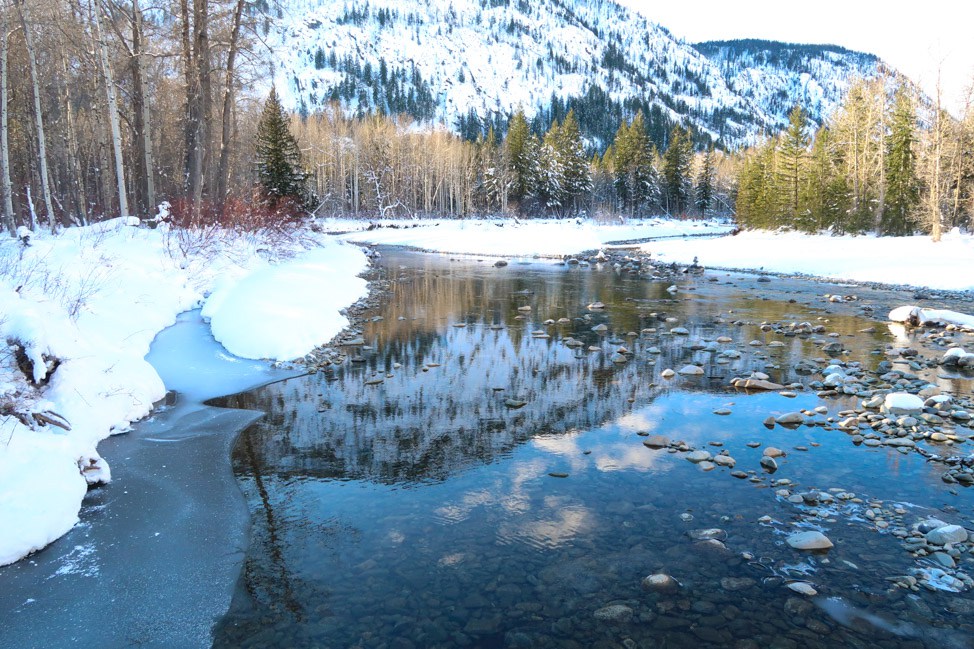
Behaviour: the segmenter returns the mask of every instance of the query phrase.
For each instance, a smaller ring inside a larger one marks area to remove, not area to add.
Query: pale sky
[[[974,0],[931,0],[907,3],[903,0],[815,0],[805,3],[784,2],[777,0],[618,0],[670,30],[675,36],[690,42],[744,38],[757,38],[799,43],[832,44],[875,54],[918,83],[933,97],[936,89],[938,66],[941,70],[943,103],[958,114],[963,110],[965,91],[974,78]]]

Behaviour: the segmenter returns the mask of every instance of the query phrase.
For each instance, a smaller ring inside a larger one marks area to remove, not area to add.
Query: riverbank
[[[54,236],[38,232],[26,246],[11,238],[0,242],[0,333],[7,342],[0,357],[0,521],[0,565],[8,564],[47,545],[77,524],[80,507],[90,485],[111,481],[111,471],[96,446],[108,436],[128,431],[131,423],[146,416],[168,388],[145,357],[156,334],[176,321],[177,314],[202,305],[222,345],[238,356],[287,361],[332,338],[349,323],[339,311],[366,293],[366,281],[357,276],[367,267],[367,257],[357,248],[303,228],[289,232],[239,233],[216,229],[193,231],[141,228],[135,220],[117,219],[87,227],[68,229]]]

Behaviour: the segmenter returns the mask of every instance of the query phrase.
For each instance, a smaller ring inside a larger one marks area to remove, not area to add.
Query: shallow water
[[[943,468],[916,453],[854,446],[846,433],[815,427],[766,429],[765,417],[825,405],[830,416],[859,403],[854,397],[820,399],[808,389],[791,398],[777,394],[744,394],[727,387],[730,378],[761,369],[781,384],[814,380],[794,369],[799,360],[823,356],[816,336],[788,338],[759,329],[760,322],[805,321],[823,324],[852,351],[841,358],[875,367],[888,343],[910,342],[864,316],[863,305],[890,297],[863,289],[785,280],[763,285],[746,276],[687,277],[669,294],[670,281],[650,281],[603,269],[519,263],[500,270],[485,262],[391,252],[382,260],[393,291],[364,331],[365,347],[340,369],[281,382],[219,401],[219,405],[262,410],[268,415],[243,433],[234,448],[234,469],[249,502],[253,519],[252,545],[231,610],[217,629],[216,646],[429,647],[729,647],[968,647],[974,632],[972,595],[895,589],[887,579],[923,568],[894,537],[865,519],[866,502],[904,512],[896,523],[908,526],[929,515],[971,526],[974,491],[942,483]],[[645,433],[666,435],[715,454],[725,448],[754,480],[732,478],[727,467],[705,472],[680,454],[643,446]],[[853,491],[857,499],[829,507],[797,506],[778,496],[772,482],[784,478],[804,489]],[[826,556],[791,550],[783,541],[795,529],[822,529],[836,545]],[[696,342],[729,335],[742,358],[718,364],[716,353],[691,349]],[[671,574],[682,586],[671,595],[643,591],[641,578],[656,572]],[[726,549],[696,543],[687,533],[709,527],[726,531]],[[764,445],[786,450],[773,477],[761,472],[759,462]],[[693,362],[703,365],[704,376],[663,379],[659,373]],[[936,378],[943,390],[970,395],[970,377]],[[790,580],[808,581],[820,594],[808,599],[785,587]],[[855,292],[860,301],[836,305],[823,300],[823,293]],[[612,354],[623,345],[634,354],[626,363],[612,363]],[[571,323],[544,327],[544,319],[572,318]],[[596,299],[608,305],[604,312],[585,309]],[[676,325],[688,328],[689,337],[666,333]],[[580,349],[563,344],[569,336],[585,341]],[[959,567],[974,567],[968,554]]]

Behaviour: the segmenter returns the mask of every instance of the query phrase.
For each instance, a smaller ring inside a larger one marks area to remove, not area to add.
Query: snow
[[[332,337],[345,323],[338,311],[365,293],[365,282],[356,276],[366,267],[363,252],[323,235],[303,234],[284,241],[214,230],[186,232],[135,227],[135,219],[112,220],[58,234],[32,233],[27,247],[15,238],[0,240],[0,339],[18,340],[33,365],[32,380],[50,382],[37,390],[18,369],[9,346],[0,353],[0,402],[16,404],[25,413],[56,413],[70,424],[70,430],[38,425],[33,429],[13,415],[0,416],[0,566],[12,562],[52,542],[77,523],[81,501],[90,483],[110,481],[110,469],[96,450],[99,441],[147,415],[168,388],[157,371],[144,359],[156,334],[176,321],[177,314],[201,305],[209,306],[215,324],[229,344],[255,358],[281,359],[301,356]],[[44,360],[58,358],[61,364],[50,374]],[[306,291],[306,305],[296,297]],[[245,293],[254,298],[248,306]]]
[[[577,221],[573,219],[534,219],[521,221],[516,219],[494,219],[490,220],[441,220],[414,222],[380,222],[379,225],[394,226],[363,230],[361,222],[353,222],[360,230],[339,236],[344,240],[362,243],[408,246],[425,250],[445,253],[521,257],[558,257],[599,249],[611,243],[661,237],[678,237],[690,235],[719,235],[731,232],[732,226],[710,221],[680,221],[660,219],[634,219],[622,224],[599,225],[589,221]],[[327,229],[346,230],[351,226],[349,221],[327,221],[322,224]]]
[[[974,290],[974,236],[951,232],[936,244],[928,236],[897,237],[812,235],[790,232],[759,231],[743,231],[731,239],[705,239],[658,241],[643,246],[644,251],[664,262],[691,263],[694,257],[699,257],[700,264],[713,268],[768,271],[777,273],[800,274],[833,279],[928,287],[943,290]]]
[[[892,310],[888,317],[892,322],[915,322],[919,324],[928,324],[951,325],[968,329],[974,329],[974,316],[950,310],[940,309],[930,309],[913,306],[902,306]]]
[[[348,319],[338,311],[367,294],[367,281],[355,276],[365,270],[367,261],[359,249],[334,246],[328,249],[310,251],[287,263],[259,270],[230,286],[223,286],[212,294],[202,312],[205,318],[209,318],[214,337],[232,353],[243,358],[285,360],[302,356],[319,344],[332,338],[348,325]]]

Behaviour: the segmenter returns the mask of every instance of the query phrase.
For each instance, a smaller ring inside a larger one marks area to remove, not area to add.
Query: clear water
[[[890,296],[859,289],[777,280],[770,286],[746,277],[682,278],[675,296],[666,291],[673,281],[649,281],[611,270],[532,264],[493,268],[490,263],[392,252],[383,260],[393,291],[363,333],[368,347],[338,371],[297,378],[224,399],[219,405],[262,410],[267,416],[242,434],[234,450],[234,469],[251,506],[253,543],[232,608],[216,631],[216,646],[431,647],[968,647],[974,634],[970,611],[972,595],[892,588],[889,578],[921,567],[893,536],[864,519],[864,505],[850,502],[814,516],[777,495],[773,480],[790,479],[796,491],[839,489],[902,511],[907,526],[930,514],[969,525],[974,514],[972,491],[942,483],[940,465],[892,449],[855,447],[845,433],[814,427],[765,429],[766,416],[825,405],[831,415],[857,404],[853,397],[821,399],[807,389],[790,398],[779,394],[744,394],[727,387],[729,379],[759,368],[781,383],[813,381],[794,369],[799,360],[823,356],[813,338],[788,338],[759,329],[760,322],[805,321],[825,324],[852,352],[844,357],[875,367],[894,334],[862,316],[861,306]],[[644,447],[645,433],[664,435],[715,453],[725,448],[755,480],[732,478],[727,467],[705,472],[680,454]],[[795,529],[822,529],[836,545],[826,556],[791,550],[783,541]],[[693,344],[729,335],[743,357],[725,364]],[[674,594],[649,593],[640,586],[643,576],[667,572],[682,584]],[[760,471],[761,450],[770,444],[788,451],[773,477]],[[724,529],[726,550],[696,543],[687,533],[704,528]],[[701,362],[704,376],[661,379],[661,371]],[[971,381],[958,377],[937,380],[948,391],[970,395]],[[785,587],[796,578],[813,584],[820,596],[809,599]],[[857,292],[860,302],[830,305],[823,293]],[[635,353],[627,363],[612,363],[611,354],[622,345]],[[663,334],[676,325],[690,329],[690,337]],[[626,606],[616,619],[602,619],[612,605]],[[570,324],[543,326],[544,319],[573,318]],[[748,345],[753,340],[785,342],[783,347]],[[580,349],[564,345],[568,335],[585,342]],[[585,309],[597,300],[608,305],[604,312]]]

